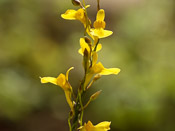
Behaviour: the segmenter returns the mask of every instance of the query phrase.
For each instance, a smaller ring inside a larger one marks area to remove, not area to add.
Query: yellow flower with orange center
[[[105,16],[105,11],[102,9],[100,9],[97,13],[96,20],[93,25],[95,27],[92,29],[90,29],[90,34],[99,38],[104,38],[109,36],[112,35],[113,32],[109,30],[104,30],[104,29],[106,26],[106,24],[104,20]]]

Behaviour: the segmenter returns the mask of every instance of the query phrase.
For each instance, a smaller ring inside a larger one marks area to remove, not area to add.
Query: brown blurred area
[[[112,30],[114,34],[108,38],[100,40],[104,48],[99,53],[99,59],[105,67],[117,67],[121,68],[121,73],[117,76],[104,76],[94,84],[92,88],[88,91],[87,98],[96,91],[101,90],[103,91],[97,100],[91,103],[85,112],[84,122],[90,120],[95,124],[106,120],[112,122],[111,131],[174,131],[175,127],[174,123],[175,119],[175,59],[175,0],[101,0],[101,6],[106,12],[106,29]],[[83,76],[82,57],[78,54],[79,44],[79,38],[83,36],[83,25],[78,21],[70,21],[64,20],[59,16],[68,9],[79,9],[72,5],[70,0],[26,0],[0,0],[0,131],[68,131],[68,126],[67,121],[69,109],[65,99],[64,92],[57,86],[50,84],[41,84],[39,76],[52,76],[56,77],[61,73],[65,73],[69,67],[73,66],[76,68],[70,74],[69,79],[74,90],[76,90]],[[96,0],[85,0],[87,4],[91,5],[88,9],[88,15],[94,22],[96,14]]]

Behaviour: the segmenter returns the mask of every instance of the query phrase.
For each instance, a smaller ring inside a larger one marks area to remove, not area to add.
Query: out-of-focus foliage
[[[95,124],[104,120],[112,121],[112,131],[135,131],[139,130],[146,131],[174,131],[175,111],[175,48],[175,4],[174,0],[136,0],[132,2],[119,0],[114,2],[113,0],[101,0],[101,5],[106,11],[106,17],[107,29],[113,30],[114,34],[110,37],[101,41],[104,50],[100,52],[99,59],[103,62],[105,67],[119,67],[123,71],[117,76],[113,76],[103,77],[95,83],[93,87],[89,91],[89,95],[95,90],[102,89],[103,91],[96,101],[90,104],[85,114],[85,120],[91,120]],[[68,130],[67,123],[67,118],[69,109],[64,97],[63,91],[55,85],[40,85],[39,76],[57,76],[60,72],[65,73],[69,67],[74,66],[75,70],[70,73],[70,80],[74,88],[78,87],[82,74],[82,62],[81,57],[77,52],[79,48],[79,38],[83,33],[83,28],[80,23],[62,20],[60,16],[67,8],[74,8],[69,0],[60,1],[38,0],[31,0],[27,1],[23,0],[1,0],[0,3],[0,96],[0,130],[15,131],[25,130],[26,131],[45,131]],[[96,5],[91,5],[87,12],[93,17],[96,15]],[[94,0],[90,0],[86,2],[95,4]]]

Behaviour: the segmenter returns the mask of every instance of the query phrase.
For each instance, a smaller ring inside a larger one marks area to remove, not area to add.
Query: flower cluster
[[[68,80],[68,76],[70,71],[74,68],[72,67],[67,71],[65,75],[61,73],[57,78],[53,77],[41,77],[41,83],[51,83],[59,86],[64,90],[67,102],[69,105],[71,110],[70,113],[68,121],[70,131],[74,130],[87,131],[106,131],[110,129],[110,122],[102,122],[98,124],[95,126],[89,121],[83,125],[82,123],[83,113],[84,109],[88,106],[89,103],[97,98],[101,91],[98,91],[92,95],[89,99],[89,100],[85,105],[83,100],[82,102],[82,97],[85,92],[91,87],[93,83],[97,80],[103,75],[109,75],[113,74],[117,75],[120,71],[120,69],[118,68],[105,68],[101,62],[98,62],[98,53],[102,48],[102,44],[100,43],[100,39],[110,36],[113,32],[105,29],[106,25],[106,22],[104,21],[105,17],[105,11],[99,7],[99,2],[98,5],[98,9],[96,17],[92,27],[91,21],[88,16],[87,11],[88,7],[90,7],[89,5],[85,5],[85,4],[84,0],[83,1],[83,6],[79,0],[72,0],[72,3],[77,6],[77,5],[81,7],[77,10],[71,9],[67,10],[64,14],[61,15],[62,18],[68,20],[77,20],[81,22],[82,23],[85,30],[84,36],[80,39],[80,48],[77,52],[82,55],[83,59],[84,77],[79,86],[77,96],[74,93],[71,85]],[[75,99],[71,96],[76,96]]]

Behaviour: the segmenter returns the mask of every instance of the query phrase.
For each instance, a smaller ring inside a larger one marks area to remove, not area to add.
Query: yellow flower
[[[105,11],[102,9],[100,9],[97,13],[96,20],[93,25],[94,25],[94,29],[91,29],[90,31],[91,35],[96,36],[99,38],[102,38],[107,37],[111,35],[112,35],[113,32],[108,30],[104,30],[104,29],[106,25],[105,20],[104,22],[105,15]]]
[[[85,48],[88,52],[88,54],[90,54],[90,50],[91,50],[89,45],[88,44],[87,42],[86,44],[85,38],[80,38],[80,46],[81,48],[77,51],[82,55],[84,55]]]
[[[87,42],[86,44],[85,38],[80,38],[80,47],[82,47],[78,50],[79,54],[84,55],[83,53],[85,49],[87,50],[90,55],[90,50],[91,50],[89,45],[88,44]],[[96,52],[100,51],[102,48],[102,44],[99,43],[97,46]],[[94,50],[95,46],[96,45],[92,46],[92,52]]]
[[[101,75],[108,75],[113,74],[117,75],[120,71],[120,69],[118,68],[104,68],[104,67],[101,62],[100,62],[96,64],[90,69],[92,70],[90,70],[92,74],[96,74],[99,73]]]
[[[118,68],[106,68],[101,64],[103,63],[99,62],[97,64],[98,56],[96,52],[93,52],[92,57],[92,65],[89,70],[86,76],[85,84],[85,88],[86,87],[92,78],[95,74],[104,75],[109,75],[113,74],[117,75],[120,71],[120,69]]]
[[[84,126],[82,126],[78,129],[81,131],[106,131],[110,130],[110,126],[111,122],[109,122],[105,121],[98,124],[94,126],[91,122],[92,121],[88,121],[87,125],[85,122]]]
[[[72,88],[68,81],[68,77],[70,70],[71,70],[75,67],[70,67],[72,68],[69,68],[65,75],[61,73],[57,78],[53,77],[41,77],[40,80],[41,78],[41,83],[51,83],[59,86],[63,89],[65,93],[66,99],[72,111],[73,111],[73,104],[71,99],[72,93]]]
[[[84,24],[84,26],[86,26],[86,22],[85,11],[83,8],[81,8],[77,10],[70,9],[68,10],[63,14],[61,14],[61,16],[63,19],[72,20],[78,20]],[[85,7],[87,8],[90,6],[88,5]]]

